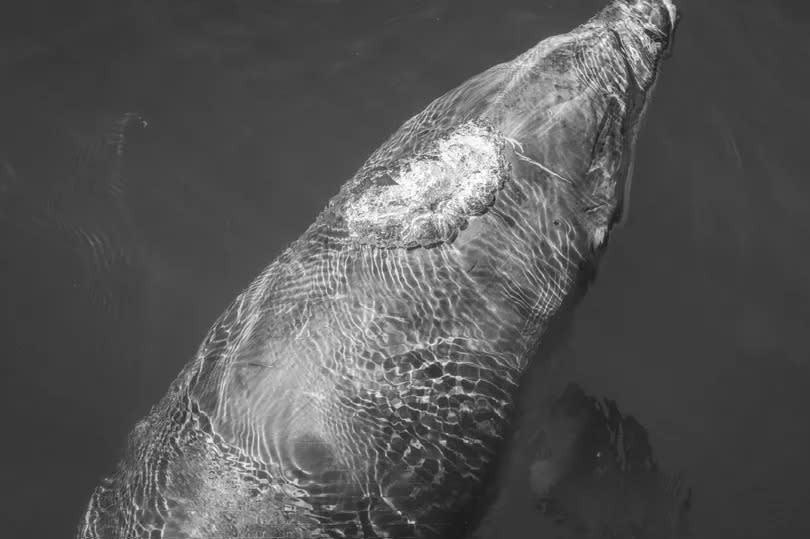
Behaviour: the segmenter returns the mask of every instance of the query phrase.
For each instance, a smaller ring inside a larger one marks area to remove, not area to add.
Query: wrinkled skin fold
[[[437,99],[384,143],[331,201],[312,226],[241,293],[211,329],[197,353],[146,418],[135,427],[118,470],[95,490],[79,529],[79,538],[463,537],[474,524],[484,486],[508,428],[518,381],[548,324],[575,285],[583,267],[595,262],[623,208],[638,125],[675,27],[675,9],[668,0],[616,1],[573,32],[547,39],[510,62],[497,65]]]

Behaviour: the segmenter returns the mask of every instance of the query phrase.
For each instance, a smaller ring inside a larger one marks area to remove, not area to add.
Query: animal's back
[[[433,103],[394,134],[347,183],[311,227],[242,293],[211,329],[196,357],[174,382],[168,394],[131,435],[129,451],[115,476],[95,491],[80,536],[174,538],[303,536],[426,537],[465,535],[507,429],[518,380],[545,327],[574,286],[580,270],[603,245],[620,203],[620,185],[631,161],[638,121],[654,73],[641,70],[659,61],[670,31],[644,34],[654,24],[618,0],[598,18],[569,35],[550,39],[513,61],[485,72]],[[609,68],[610,78],[596,79],[581,70],[597,57]],[[642,40],[648,51],[630,58],[620,36]]]

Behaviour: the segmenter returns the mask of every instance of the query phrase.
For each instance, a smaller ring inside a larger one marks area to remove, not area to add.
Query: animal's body
[[[83,538],[358,537],[438,537],[464,534],[508,427],[518,381],[548,324],[574,286],[583,266],[594,262],[620,212],[638,125],[675,25],[675,9],[668,0],[616,1],[586,24],[565,35],[549,38],[511,62],[495,66],[430,104],[386,141],[333,199],[311,227],[242,292],[211,329],[196,355],[170,387],[168,394],[135,429],[118,471],[95,491],[78,535]]]

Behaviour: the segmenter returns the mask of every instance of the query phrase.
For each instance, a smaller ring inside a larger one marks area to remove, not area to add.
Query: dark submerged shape
[[[468,513],[478,499],[509,424],[517,382],[548,323],[574,287],[583,265],[596,258],[621,211],[639,122],[674,29],[675,10],[668,0],[616,1],[575,31],[545,40],[511,62],[495,66],[438,99],[404,125],[376,151],[309,228],[240,295],[213,326],[194,360],[186,366],[162,401],[135,428],[118,471],[95,490],[78,534],[81,538],[430,537],[464,535]]]
[[[671,539],[689,536],[688,515],[692,502],[692,491],[679,477],[662,471],[656,459],[645,428],[632,416],[622,414],[614,400],[590,398],[577,384],[570,384],[553,404],[546,417],[541,420],[537,434],[535,458],[530,470],[530,483],[542,514],[554,521],[561,529],[583,537],[631,537],[637,539]]]

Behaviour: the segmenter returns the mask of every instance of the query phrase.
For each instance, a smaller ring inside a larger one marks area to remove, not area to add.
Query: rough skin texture
[[[592,262],[620,211],[638,123],[674,27],[671,4],[661,0],[631,3],[617,0],[592,20],[568,34],[547,39],[514,60],[494,67],[441,97],[401,127],[345,185],[311,227],[242,292],[212,328],[195,357],[172,384],[167,395],[135,429],[117,472],[94,492],[79,531],[79,538],[441,537],[464,536],[509,424],[517,383],[547,324],[574,286],[583,265]]]
[[[397,248],[429,247],[454,240],[461,229],[466,227],[470,217],[483,214],[493,203],[496,194],[508,177],[509,167],[504,153],[506,140],[492,129],[470,122],[460,126],[446,137],[438,139],[428,151],[414,158],[403,160],[398,169],[382,171],[374,186],[369,187],[358,199],[347,204],[345,211],[346,225],[353,240],[359,243],[380,247]]]

